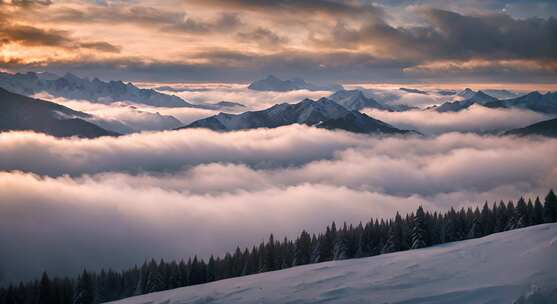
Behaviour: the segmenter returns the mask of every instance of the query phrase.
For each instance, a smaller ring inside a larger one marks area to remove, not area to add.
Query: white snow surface
[[[291,268],[284,270],[247,276],[128,298],[112,303],[125,304],[248,303],[403,303],[407,304],[428,303],[483,303],[487,304],[512,303],[530,290],[540,288],[555,291],[557,287],[557,224],[545,224],[491,235],[483,238],[445,244],[432,247],[365,258],[321,263]]]

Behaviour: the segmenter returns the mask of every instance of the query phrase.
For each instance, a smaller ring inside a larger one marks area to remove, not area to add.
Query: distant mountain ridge
[[[381,121],[374,119],[365,114],[355,111],[351,111],[332,100],[327,98],[322,98],[316,101],[309,99],[305,99],[297,104],[289,104],[285,103],[275,105],[267,109],[259,111],[251,111],[238,114],[229,114],[223,113],[193,122],[182,128],[206,128],[219,131],[228,131],[261,128],[272,128],[294,124],[303,124],[320,128],[333,129],[340,129],[352,132],[363,133],[402,134],[412,132],[407,130],[401,130]]]
[[[548,114],[557,114],[557,92],[550,92],[543,94],[537,91],[533,91],[525,95],[516,98],[492,102],[485,104],[485,106],[492,108],[514,108],[525,109]]]
[[[112,81],[106,82],[95,78],[91,80],[86,78],[81,78],[75,75],[68,73],[61,77],[55,74],[49,73],[35,73],[33,72],[13,74],[0,72],[0,87],[15,93],[23,95],[30,96],[41,92],[45,92],[55,97],[61,97],[69,99],[74,99],[87,100],[96,103],[108,104],[120,101],[127,101],[135,103],[158,107],[183,107],[208,108],[203,105],[195,105],[188,102],[177,96],[161,93],[152,89],[142,89],[137,87],[131,83],[125,83],[121,81]],[[211,108],[218,108],[218,105],[212,105]]]
[[[521,128],[510,130],[504,133],[504,135],[528,136],[539,136],[552,137],[557,138],[557,118],[547,120],[540,122]]]
[[[324,91],[337,91],[343,89],[342,85],[336,84],[316,85],[318,84],[309,83],[304,80],[300,78],[296,78],[292,79],[284,80],[278,78],[273,75],[266,76],[266,78],[252,82],[247,88],[251,90],[262,91],[270,91],[283,92],[297,90]]]
[[[464,98],[461,100],[446,102],[438,106],[429,108],[439,112],[457,112],[466,109],[475,104],[490,108],[515,108],[549,114],[557,114],[557,92],[549,92],[545,94],[535,91],[529,93],[515,98],[501,100],[483,91],[474,91],[468,88],[458,93],[457,96]],[[512,96],[512,92],[505,90],[489,90],[500,96]]]
[[[44,133],[54,136],[61,137],[77,136],[87,138],[94,138],[102,136],[115,136],[119,134],[104,129],[85,120],[92,117],[91,116],[51,102],[34,99],[21,95],[10,92],[0,88],[0,131],[27,130]]]
[[[349,110],[358,111],[367,108],[377,109],[379,110],[397,112],[410,110],[415,108],[406,105],[398,104],[397,105],[380,103],[373,98],[367,97],[363,91],[359,90],[340,90],[327,97],[327,98],[332,100]]]
[[[435,108],[436,112],[457,112],[466,109],[475,104],[485,105],[489,103],[498,102],[498,99],[489,95],[482,91],[475,92],[468,88],[463,91],[457,94],[459,96],[465,99],[452,102],[446,102]]]

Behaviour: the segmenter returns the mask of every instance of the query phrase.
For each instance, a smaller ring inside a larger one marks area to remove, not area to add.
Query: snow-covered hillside
[[[125,299],[114,303],[122,304],[225,303],[416,303],[491,303],[557,303],[557,224],[546,224],[497,234],[478,239],[458,242],[422,249],[383,255],[367,258],[321,263],[272,272],[225,280]]]

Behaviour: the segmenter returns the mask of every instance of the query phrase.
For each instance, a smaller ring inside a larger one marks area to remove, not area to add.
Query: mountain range
[[[552,114],[557,114],[557,92],[550,92],[543,94],[537,91],[535,91],[530,93],[516,98],[498,101],[490,102],[484,105],[491,108],[516,108],[530,110],[543,113]]]
[[[336,84],[331,84],[319,85],[307,82],[301,78],[297,78],[285,80],[280,79],[272,75],[266,76],[266,78],[252,82],[247,88],[251,90],[262,91],[270,91],[283,92],[297,90],[322,91],[337,91],[343,89],[342,85]]]
[[[454,101],[446,102],[438,106],[428,108],[440,112],[457,112],[466,109],[475,104],[491,108],[515,108],[550,114],[557,114],[557,92],[550,92],[543,94],[537,91],[534,91],[525,95],[509,99],[500,100],[490,95],[483,91],[474,91],[468,88],[456,94],[463,99]],[[504,90],[490,90],[502,96],[509,96],[514,93]]]
[[[86,100],[91,102],[98,103],[109,104],[114,102],[125,101],[157,107],[187,107],[209,109],[220,109],[228,107],[230,105],[212,104],[192,104],[175,95],[165,94],[152,89],[141,89],[129,82],[125,83],[121,81],[102,81],[97,78],[91,80],[87,78],[81,78],[75,75],[68,73],[61,77],[55,74],[49,73],[36,73],[32,72],[11,74],[0,72],[0,87],[15,93],[27,96],[32,96],[38,93],[45,92],[54,97],[62,97],[68,99]]]
[[[361,133],[402,134],[412,132],[407,130],[401,130],[381,121],[375,119],[357,111],[351,111],[334,101],[328,98],[322,98],[316,101],[309,99],[305,99],[299,103],[293,104],[284,103],[275,105],[267,109],[259,111],[251,111],[238,114],[231,114],[223,113],[196,121],[183,128],[206,128],[221,131],[228,131],[261,128],[272,128],[294,124],[303,124],[320,128],[333,129],[340,129],[352,132]]]
[[[93,138],[103,136],[115,136],[119,134],[106,130],[86,120],[92,117],[85,113],[73,110],[69,108],[50,102],[31,98],[21,95],[12,93],[6,90],[0,88],[0,131],[21,130],[29,130],[48,134],[53,136],[62,137],[76,136],[86,138]]]
[[[461,110],[466,109],[475,104],[484,105],[494,102],[498,102],[499,100],[487,94],[482,91],[475,92],[467,88],[467,89],[457,94],[459,96],[464,98],[463,100],[459,100],[452,102],[446,102],[435,108],[436,112],[456,112]]]

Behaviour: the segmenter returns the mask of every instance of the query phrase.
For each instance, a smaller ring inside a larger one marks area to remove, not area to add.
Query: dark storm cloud
[[[557,59],[557,19],[553,18],[545,19],[538,18],[522,19],[514,19],[508,15],[498,14],[475,16],[468,16],[449,11],[436,9],[424,9],[423,12],[427,25],[423,26],[403,27],[394,27],[385,22],[377,22],[369,23],[358,29],[352,29],[342,23],[338,23],[332,32],[332,37],[324,44],[329,45],[340,45],[349,48],[357,46],[373,45],[386,53],[391,53],[395,55],[425,60],[448,59],[516,59],[553,60]]]
[[[523,20],[519,19],[514,19],[507,15],[465,16],[453,12],[433,9],[426,12],[433,28],[437,28],[442,39],[436,43],[438,49],[437,54],[453,58],[481,57],[486,58],[557,59],[557,19],[552,17],[548,19],[532,18]]]

